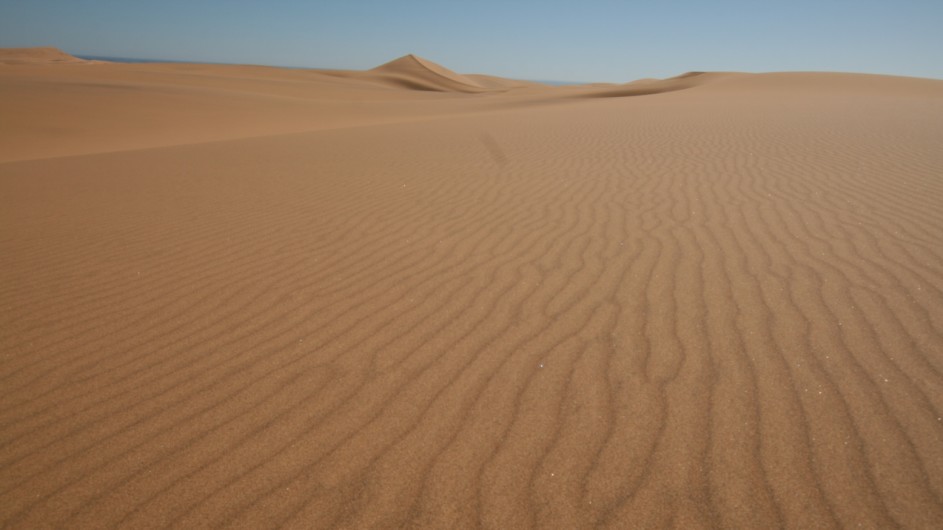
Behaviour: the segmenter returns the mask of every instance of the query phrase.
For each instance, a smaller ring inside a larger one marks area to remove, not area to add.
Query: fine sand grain
[[[247,66],[156,64],[88,64],[34,51],[0,55],[0,350],[0,526],[7,528],[215,527],[376,528],[939,528],[943,522],[943,81],[830,73],[698,73],[619,85],[557,87],[454,72],[411,55],[366,72],[295,70]]]

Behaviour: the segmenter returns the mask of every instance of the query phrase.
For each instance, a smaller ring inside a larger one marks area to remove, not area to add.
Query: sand
[[[0,526],[7,528],[293,527],[298,528],[802,528],[940,528],[943,509],[943,81],[836,73],[706,73],[617,85],[560,87],[456,73],[412,55],[367,72],[292,70],[251,66],[72,63],[41,58],[0,65],[0,445]]]

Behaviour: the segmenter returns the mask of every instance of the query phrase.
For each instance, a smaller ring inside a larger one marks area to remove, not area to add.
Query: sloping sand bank
[[[704,74],[622,85],[554,88],[415,66],[409,58],[372,72],[334,72],[209,65],[6,65],[0,74],[0,283],[0,526],[15,528],[179,527],[422,528],[728,528],[936,527],[943,515],[943,81],[846,74]]]

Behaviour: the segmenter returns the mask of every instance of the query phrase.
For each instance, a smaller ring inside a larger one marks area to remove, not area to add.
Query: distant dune
[[[411,54],[364,72],[198,64],[89,64],[52,48],[0,52],[0,528],[599,528],[939,528],[943,506],[943,81],[862,74],[693,72],[668,79],[558,87],[451,70]]]
[[[400,58],[370,70],[369,74],[406,88],[422,90],[433,90],[467,92],[480,92],[486,88],[470,78],[454,72],[437,64],[414,55],[407,55]]]
[[[53,47],[35,47],[31,48],[0,48],[0,65],[5,64],[43,64],[62,63],[79,64],[96,63],[101,61],[89,61],[77,58]]]

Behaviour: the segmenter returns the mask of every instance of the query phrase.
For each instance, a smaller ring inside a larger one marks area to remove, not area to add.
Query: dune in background
[[[0,56],[0,451],[0,527],[13,528],[295,527],[300,528],[772,528],[936,528],[943,515],[943,80],[837,73],[692,73],[669,79],[562,87],[456,72],[411,55],[362,73],[228,65],[79,63],[52,51],[1,51]]]
[[[66,53],[59,49],[52,47],[36,47],[32,48],[0,48],[0,65],[24,65],[33,64],[37,65],[60,64],[99,64],[103,61],[91,61],[78,58]]]

